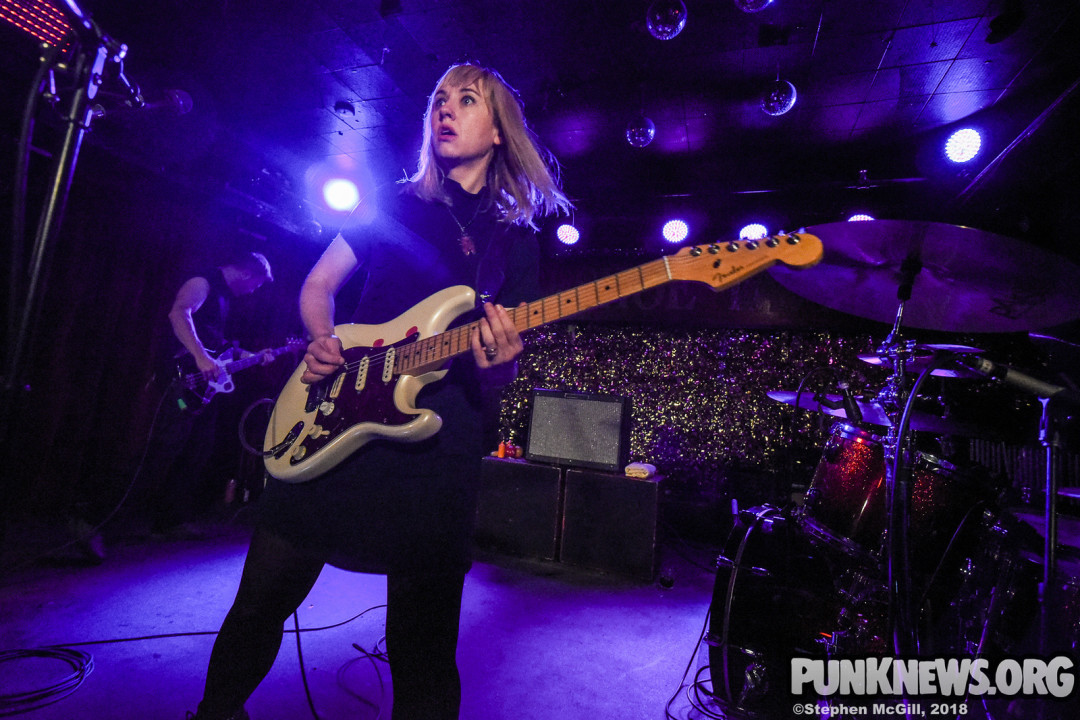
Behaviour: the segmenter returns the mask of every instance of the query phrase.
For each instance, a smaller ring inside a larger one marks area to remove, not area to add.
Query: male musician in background
[[[199,534],[191,524],[196,510],[201,474],[213,448],[217,403],[205,402],[182,386],[183,376],[198,379],[199,374],[206,383],[224,381],[226,362],[253,354],[236,349],[214,354],[225,347],[231,299],[254,292],[273,278],[269,261],[261,253],[245,252],[226,264],[200,272],[188,278],[177,291],[168,315],[171,330],[180,346],[173,364],[178,368],[156,412],[146,453],[138,470],[145,478],[144,490],[148,495],[152,535],[190,536]],[[264,349],[262,363],[269,363],[274,356]]]
[[[293,485],[272,478],[260,500],[259,517],[235,601],[215,642],[198,720],[247,718],[242,705],[270,669],[280,646],[284,622],[304,598],[327,562],[346,569],[387,575],[386,643],[393,689],[392,720],[457,720],[461,691],[455,656],[464,579],[471,563],[469,548],[481,457],[485,449],[483,407],[514,377],[523,342],[505,307],[537,297],[539,251],[532,220],[571,207],[559,186],[553,162],[528,129],[516,94],[496,72],[474,65],[452,66],[437,84],[428,106],[418,173],[378,200],[377,216],[367,225],[355,217],[346,223],[308,275],[300,295],[301,315],[311,336],[302,381],[313,384],[336,374],[344,363],[342,342],[334,334],[335,296],[351,278],[364,285],[353,321],[373,325],[416,312],[416,306],[437,291],[464,284],[493,297],[479,309],[479,327],[472,331],[471,352],[453,361],[446,376],[422,390],[417,401],[442,416],[442,430],[419,443],[372,442],[319,478]]]

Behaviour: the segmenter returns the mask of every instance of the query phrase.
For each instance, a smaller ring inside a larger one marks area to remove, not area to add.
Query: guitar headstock
[[[718,290],[728,287],[778,262],[800,268],[810,267],[820,262],[823,256],[823,247],[819,237],[806,233],[791,233],[754,240],[743,240],[687,247],[666,259],[672,279],[703,282]]]

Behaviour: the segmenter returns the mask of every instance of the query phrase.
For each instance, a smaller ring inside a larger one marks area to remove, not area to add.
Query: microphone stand
[[[22,250],[25,242],[23,221],[25,207],[13,207],[12,269],[11,274],[8,350],[0,379],[0,441],[6,448],[11,441],[10,434],[16,413],[15,406],[21,392],[26,391],[22,368],[23,358],[32,333],[31,329],[39,314],[39,296],[43,273],[50,260],[52,245],[61,223],[83,139],[93,117],[91,103],[104,79],[108,62],[115,62],[123,75],[122,62],[128,47],[107,36],[87,14],[81,11],[73,0],[65,0],[59,4],[75,35],[75,56],[65,70],[70,73],[66,80],[71,89],[66,104],[61,106],[61,118],[66,127],[60,149],[54,153],[51,173],[43,200],[27,267],[23,267]],[[28,152],[38,94],[58,69],[59,52],[43,53],[37,79],[42,81],[31,89],[24,118],[16,183],[17,189],[25,186],[27,163],[22,155]],[[60,100],[49,82],[48,100],[56,104]],[[16,203],[26,203],[26,194],[16,191]]]
[[[1050,641],[1049,608],[1054,607],[1052,600],[1057,591],[1057,541],[1058,533],[1057,510],[1057,497],[1062,471],[1061,455],[1064,445],[1059,429],[1060,419],[1057,410],[1063,403],[1073,409],[1080,407],[1080,392],[1045,382],[1009,367],[981,357],[959,359],[962,366],[990,378],[1037,396],[1042,407],[1040,423],[1039,439],[1046,451],[1045,492],[1044,510],[1045,530],[1043,557],[1043,574],[1038,593],[1040,622],[1038,644],[1040,654],[1047,655]]]

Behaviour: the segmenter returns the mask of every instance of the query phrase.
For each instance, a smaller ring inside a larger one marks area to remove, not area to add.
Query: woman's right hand
[[[301,382],[309,384],[318,382],[335,373],[344,365],[345,360],[342,354],[342,343],[336,335],[324,335],[313,340],[308,346],[304,358],[306,368],[301,378]]]

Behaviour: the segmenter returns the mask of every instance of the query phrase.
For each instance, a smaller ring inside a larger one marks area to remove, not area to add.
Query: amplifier
[[[623,471],[629,455],[629,404],[624,398],[607,395],[575,393],[541,389],[534,389],[531,395],[531,411],[525,457],[535,462],[584,467],[619,472]]]

